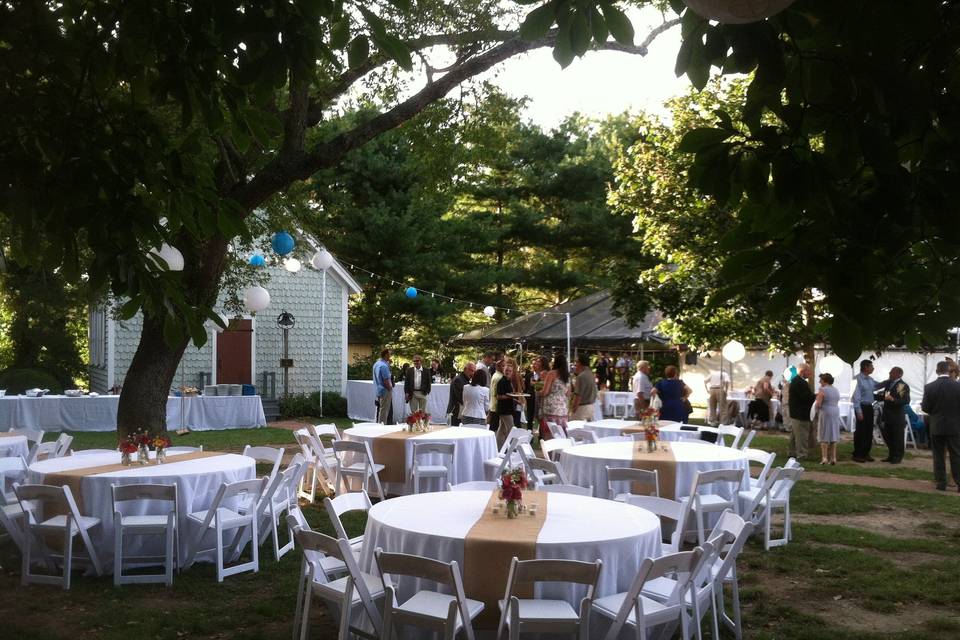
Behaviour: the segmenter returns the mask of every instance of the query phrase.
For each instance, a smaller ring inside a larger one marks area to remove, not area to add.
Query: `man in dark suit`
[[[933,454],[934,479],[938,490],[945,491],[947,482],[946,469],[946,455],[949,451],[951,474],[956,485],[960,488],[960,383],[950,377],[951,362],[943,361],[936,365],[938,378],[925,386],[921,408],[929,417],[930,446]]]
[[[904,454],[904,430],[906,426],[906,420],[904,406],[910,403],[910,389],[908,384],[902,380],[903,370],[899,367],[894,367],[889,371],[889,376],[883,387],[883,428],[882,433],[890,454],[882,461],[900,465]]]
[[[788,408],[792,426],[789,450],[789,456],[800,460],[807,457],[812,427],[811,414],[811,408],[815,399],[815,395],[808,381],[813,376],[813,371],[809,364],[804,363],[798,369],[798,373],[789,383]]]
[[[404,391],[406,399],[409,404],[411,413],[415,413],[418,411],[426,411],[427,399],[431,389],[431,377],[428,370],[423,369],[421,355],[415,355],[413,359],[413,366],[406,371],[404,378]]]
[[[471,362],[467,362],[463,370],[455,377],[451,383],[448,404],[446,413],[450,416],[450,425],[457,426],[461,424],[460,415],[463,402],[463,390],[465,385],[468,384],[476,369],[475,363]]]

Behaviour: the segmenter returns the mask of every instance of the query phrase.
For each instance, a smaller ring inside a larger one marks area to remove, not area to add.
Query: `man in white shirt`
[[[709,426],[718,426],[721,422],[725,422],[726,415],[726,398],[730,383],[729,375],[721,369],[713,372],[705,379],[704,383],[708,393],[708,412],[707,421]]]
[[[430,392],[431,388],[431,376],[422,366],[422,358],[419,354],[413,357],[413,367],[409,368],[407,371],[404,383],[404,392],[412,414],[418,411],[426,411],[427,401],[427,396]]]
[[[635,415],[639,416],[642,410],[649,406],[650,399],[653,386],[649,377],[651,367],[648,361],[642,360],[637,363],[637,371],[632,380],[632,390],[635,395],[634,401]]]

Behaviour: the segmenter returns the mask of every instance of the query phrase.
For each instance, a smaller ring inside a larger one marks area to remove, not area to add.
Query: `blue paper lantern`
[[[411,286],[405,289],[405,293],[408,298],[414,298],[418,295],[417,289]]]
[[[260,267],[264,266],[265,262],[265,257],[259,254],[253,254],[249,259],[249,265],[256,267]]]
[[[285,231],[281,231],[274,234],[271,242],[273,250],[279,255],[283,256],[289,254],[294,249],[295,243],[293,237]]]

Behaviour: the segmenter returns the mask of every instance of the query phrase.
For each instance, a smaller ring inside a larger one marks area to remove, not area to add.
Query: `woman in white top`
[[[463,409],[461,413],[461,421],[464,426],[468,426],[482,428],[486,427],[487,413],[490,400],[490,390],[487,386],[487,374],[485,369],[477,368],[469,384],[463,387]]]

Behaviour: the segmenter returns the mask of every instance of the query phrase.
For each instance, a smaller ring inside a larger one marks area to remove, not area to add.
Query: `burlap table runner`
[[[647,452],[647,444],[644,440],[633,443],[632,468],[658,472],[659,491],[660,497],[675,500],[677,463],[672,449],[668,443],[666,451],[661,450],[662,443],[658,444],[658,449],[654,452]],[[631,493],[642,494],[644,489],[631,487]]]
[[[14,437],[21,436],[22,434],[14,432],[0,432],[0,437]]]
[[[536,559],[536,543],[546,518],[548,498],[548,492],[524,491],[523,500],[525,505],[538,504],[538,513],[534,517],[525,511],[515,519],[508,519],[504,511],[495,514],[490,510],[499,499],[499,489],[492,494],[479,519],[470,530],[465,538],[463,572],[465,593],[469,597],[484,602],[485,608],[475,622],[475,627],[483,629],[496,628],[499,618],[498,602],[503,596],[511,562],[514,555],[520,560]],[[533,584],[522,585],[518,592],[521,598],[533,598]]]
[[[120,471],[134,471],[138,469],[157,466],[157,462],[153,460],[147,465],[139,465],[135,462],[129,466],[118,463],[78,468],[48,473],[44,475],[43,484],[55,486],[69,486],[81,514],[85,514],[82,495],[82,482],[85,477]],[[184,461],[227,455],[226,453],[213,451],[206,452],[194,452],[168,456],[166,465]]]
[[[636,423],[632,425],[622,428],[622,435],[630,435],[636,433],[640,433],[644,432],[644,427],[641,426],[640,423]],[[658,428],[661,428],[670,424],[675,424],[673,423],[666,423],[663,421],[658,421]]]
[[[375,437],[372,441],[371,452],[376,463],[384,465],[384,469],[380,473],[380,479],[382,483],[403,483],[407,482],[405,446],[406,439],[443,430],[442,428],[425,432],[412,432],[404,430],[390,433]]]

